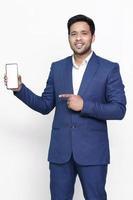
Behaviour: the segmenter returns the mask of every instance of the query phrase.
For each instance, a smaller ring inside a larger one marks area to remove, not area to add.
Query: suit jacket
[[[66,163],[70,158],[72,153],[76,162],[82,165],[100,165],[109,163],[110,159],[108,135],[106,120],[119,120],[124,117],[126,109],[126,100],[124,91],[124,87],[119,70],[119,64],[103,59],[94,53],[93,54],[88,64],[81,83],[78,94],[83,98],[84,102],[83,108],[81,112],[76,112],[68,109],[66,101],[59,98],[59,94],[66,93],[73,94],[72,77],[72,58],[71,56],[56,62],[52,63],[50,72],[46,86],[41,96],[36,95],[23,84],[22,88],[19,92],[15,92],[15,95],[31,108],[43,114],[48,114],[55,106],[55,113],[52,128],[48,159],[50,162],[59,163]]]

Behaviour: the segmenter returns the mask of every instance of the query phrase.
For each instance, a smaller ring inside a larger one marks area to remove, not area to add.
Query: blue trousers
[[[84,166],[77,164],[74,160],[72,156],[69,162],[62,164],[50,163],[50,182],[51,200],[71,200],[73,199],[75,180],[76,182],[76,177],[78,174],[81,183],[85,200],[107,200],[107,197],[105,189],[106,178],[107,170],[107,165],[94,165]]]

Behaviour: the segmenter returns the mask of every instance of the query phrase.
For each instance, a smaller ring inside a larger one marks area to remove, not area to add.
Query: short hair
[[[89,25],[90,29],[92,35],[94,35],[95,31],[95,25],[92,19],[84,15],[80,14],[78,15],[76,15],[70,18],[67,23],[68,33],[69,35],[70,33],[70,28],[74,23],[82,21],[83,22],[85,22]]]

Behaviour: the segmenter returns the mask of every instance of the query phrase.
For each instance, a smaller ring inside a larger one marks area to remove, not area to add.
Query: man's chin
[[[87,52],[85,51],[76,51],[75,54],[79,56],[85,55]]]
[[[81,49],[79,49],[75,51],[75,54],[80,55],[82,55],[86,52]]]
[[[75,55],[81,56],[87,54],[91,51],[90,47],[89,49],[84,50],[86,49],[77,49],[74,51]]]

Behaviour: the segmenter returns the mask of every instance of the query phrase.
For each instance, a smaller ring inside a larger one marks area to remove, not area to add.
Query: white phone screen
[[[10,89],[14,88],[18,88],[18,64],[16,63],[8,63],[10,64],[6,64],[6,69],[7,83],[7,88]]]

